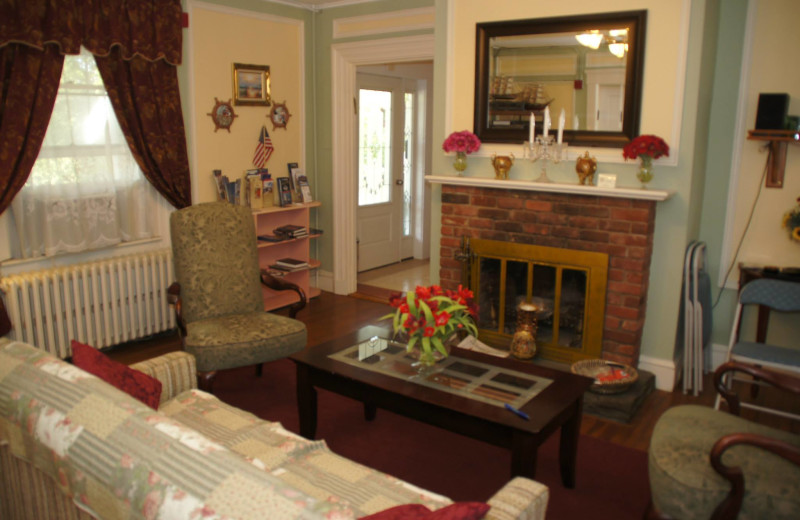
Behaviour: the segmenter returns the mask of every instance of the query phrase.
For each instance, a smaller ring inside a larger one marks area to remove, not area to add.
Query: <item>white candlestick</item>
[[[560,144],[562,143],[564,126],[565,124],[565,109],[563,108],[562,107],[559,118],[559,122],[557,138],[557,142]]]
[[[532,143],[534,142],[535,134],[535,117],[533,112],[530,113],[529,132],[529,142]]]
[[[544,116],[543,131],[543,135],[545,139],[548,137],[549,130],[550,124],[550,116],[549,107],[546,107],[545,110]]]

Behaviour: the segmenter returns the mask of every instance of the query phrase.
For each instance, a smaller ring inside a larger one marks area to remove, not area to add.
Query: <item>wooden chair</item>
[[[274,277],[259,267],[256,235],[253,216],[248,208],[223,202],[214,202],[195,205],[173,212],[169,218],[176,280],[168,290],[169,298],[174,307],[184,350],[194,355],[197,362],[198,388],[211,392],[214,377],[219,370],[255,365],[259,374],[262,363],[285,357],[305,347],[307,336],[305,324],[293,318],[306,305],[306,297],[302,289],[294,284]],[[298,293],[298,301],[290,307],[290,317],[265,312],[262,285],[275,290],[291,290]]]
[[[651,519],[723,519],[744,518],[800,519],[800,435],[768,427],[739,417],[740,405],[738,396],[729,389],[723,380],[729,374],[740,372],[796,395],[800,394],[800,378],[733,361],[723,364],[714,372],[714,385],[728,404],[730,414],[705,406],[687,405],[671,408],[656,422],[649,450],[649,473],[652,499],[644,517]]]

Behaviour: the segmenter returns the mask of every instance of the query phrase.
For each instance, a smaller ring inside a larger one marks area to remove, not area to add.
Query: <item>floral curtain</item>
[[[0,214],[6,209],[27,180],[37,156],[46,132],[58,89],[64,57],[53,44],[41,50],[18,44],[9,44],[0,48]]]
[[[124,59],[120,48],[114,47],[108,56],[103,57],[96,55],[95,59],[116,115],[134,157],[147,178],[176,209],[191,205],[191,195],[190,178],[176,67],[162,61],[151,61],[135,56],[129,60]],[[163,95],[170,92],[175,95]],[[174,121],[181,121],[177,126]]]
[[[128,79],[112,81],[107,87],[115,91],[119,102],[113,102],[114,107],[133,153],[148,180],[178,209],[191,204],[190,184],[183,118],[180,110],[169,110],[170,118],[144,118],[136,131],[130,122],[122,125],[134,113],[157,113],[166,107],[181,107],[175,67],[181,61],[182,29],[180,0],[3,0],[0,4],[0,141],[0,212],[4,211],[27,179],[43,139],[59,83],[61,62],[55,75],[48,55],[78,54],[82,44],[94,55],[116,61],[151,63],[147,66],[133,65],[138,69],[152,69],[149,74],[130,73]],[[146,77],[164,73],[171,68],[170,79],[161,78],[156,82]],[[101,66],[106,69],[110,78],[120,78],[111,65]],[[177,146],[169,153],[162,152],[165,146]],[[138,95],[124,95],[125,90],[135,91]],[[154,90],[146,95],[140,93],[149,89]]]

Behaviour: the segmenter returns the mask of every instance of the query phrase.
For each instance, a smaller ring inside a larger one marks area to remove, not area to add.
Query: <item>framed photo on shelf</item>
[[[290,181],[288,177],[281,177],[277,178],[279,197],[279,203],[281,207],[288,206],[292,204],[292,192],[290,184]]]
[[[269,106],[271,103],[270,84],[270,66],[237,63],[233,63],[233,97],[235,105],[264,106]]]

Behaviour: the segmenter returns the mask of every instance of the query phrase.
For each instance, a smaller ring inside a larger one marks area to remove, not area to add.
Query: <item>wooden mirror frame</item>
[[[489,128],[488,122],[490,82],[489,65],[490,50],[489,46],[491,38],[503,36],[517,36],[562,33],[576,33],[592,30],[628,28],[628,50],[626,54],[624,105],[622,131],[564,130],[564,141],[573,146],[595,146],[621,148],[637,136],[639,131],[647,12],[643,10],[574,16],[480,23],[476,25],[476,47],[474,125],[474,133],[485,143],[522,143],[528,140],[528,128]],[[536,134],[541,136],[541,128],[537,126]],[[550,114],[556,122],[558,114]]]

